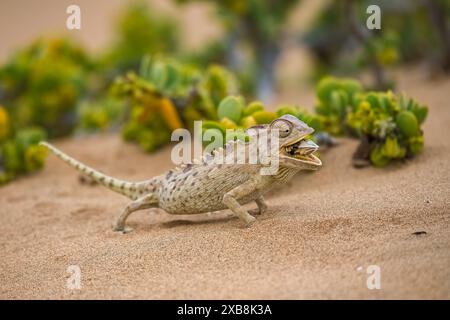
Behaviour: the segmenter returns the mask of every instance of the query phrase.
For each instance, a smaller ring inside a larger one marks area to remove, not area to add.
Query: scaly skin
[[[106,187],[134,200],[123,211],[116,221],[113,230],[124,232],[131,230],[125,227],[126,220],[130,214],[138,210],[157,207],[162,209],[171,214],[193,214],[216,211],[228,208],[248,226],[256,220],[251,214],[261,214],[268,208],[262,196],[274,186],[283,184],[293,177],[299,170],[317,170],[321,165],[321,161],[312,153],[319,148],[313,142],[303,139],[314,131],[304,123],[291,115],[285,115],[266,125],[252,127],[254,134],[258,135],[264,130],[268,132],[273,129],[279,129],[279,149],[270,156],[278,156],[279,166],[275,174],[271,175],[262,175],[260,169],[265,166],[259,162],[250,165],[248,160],[252,152],[261,152],[262,147],[257,151],[249,147],[249,143],[245,143],[241,141],[231,141],[222,149],[217,150],[212,154],[190,164],[183,165],[164,174],[142,182],[127,182],[110,177],[75,160],[46,142],[40,142],[61,159],[79,171]],[[222,164],[225,157],[235,158],[245,150],[245,163]],[[249,212],[243,209],[242,205],[255,200],[258,208]]]

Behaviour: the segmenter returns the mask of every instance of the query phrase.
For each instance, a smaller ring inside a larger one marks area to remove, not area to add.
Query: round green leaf
[[[235,96],[229,96],[222,100],[220,103],[217,111],[219,119],[227,118],[231,120],[236,123],[238,123],[241,117],[243,109],[243,105],[242,100]]]
[[[397,115],[396,119],[396,123],[400,132],[405,136],[409,138],[415,136],[419,133],[419,125],[417,119],[413,113],[409,111],[402,111]]]
[[[260,124],[265,124],[269,123],[278,117],[277,116],[274,112],[263,111],[259,111],[252,114],[253,117],[259,125]]]

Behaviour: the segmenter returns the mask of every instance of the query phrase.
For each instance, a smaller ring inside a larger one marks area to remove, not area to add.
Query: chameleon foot
[[[246,219],[246,222],[245,227],[248,228],[250,227],[255,223],[256,219],[255,217],[251,216],[250,217]]]
[[[124,234],[132,232],[133,230],[132,228],[119,225],[115,224],[117,225],[113,225],[113,231],[116,232],[120,232]]]
[[[116,232],[121,232],[125,233],[125,232],[127,228],[125,226],[125,221],[122,219],[118,219],[112,226],[112,230]]]
[[[250,180],[245,183],[235,188],[224,195],[222,201],[237,217],[244,221],[246,226],[248,227],[255,222],[256,219],[245,210],[243,208],[236,199],[237,197],[241,197],[249,194],[255,190],[255,181]],[[257,202],[259,208],[261,208],[260,204]]]
[[[262,211],[258,208],[256,208],[254,209],[248,210],[248,213],[251,215],[260,215],[264,212],[260,212]]]
[[[255,200],[257,207],[256,209],[249,210],[248,213],[252,215],[260,215],[264,213],[267,209],[268,207],[263,197],[264,196],[261,196]]]
[[[132,230],[132,229],[125,227],[125,224],[126,220],[130,214],[138,210],[146,209],[156,206],[152,202],[152,195],[150,194],[145,196],[134,201],[127,205],[121,214],[117,219],[113,227],[113,230],[119,232],[126,233]]]

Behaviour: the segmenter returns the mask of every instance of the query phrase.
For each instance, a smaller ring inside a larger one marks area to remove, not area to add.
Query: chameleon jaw
[[[315,167],[320,167],[322,164],[321,160],[314,154],[319,148],[315,143],[310,140],[305,140],[301,137],[300,139],[281,148],[281,155],[284,157],[306,164]]]
[[[306,156],[296,156],[295,158],[303,163],[319,167],[320,165],[321,167],[322,163],[320,159],[315,155],[314,154],[310,154]]]

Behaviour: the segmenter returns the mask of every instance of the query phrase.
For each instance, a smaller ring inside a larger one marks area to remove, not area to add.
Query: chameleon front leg
[[[155,204],[154,196],[151,194],[142,197],[134,201],[127,205],[121,214],[117,219],[113,227],[113,231],[118,231],[126,233],[132,230],[131,228],[125,228],[125,224],[126,220],[130,214],[136,211],[153,207],[156,207],[156,202]]]
[[[262,195],[256,199],[255,202],[257,204],[257,208],[255,209],[249,210],[248,212],[253,215],[260,215],[264,213],[267,209],[268,207],[263,196]]]
[[[257,182],[253,180],[250,180],[245,183],[241,185],[226,193],[223,197],[222,201],[234,214],[245,222],[247,227],[251,225],[256,219],[245,210],[242,207],[237,200],[248,195],[253,192],[257,189]]]

